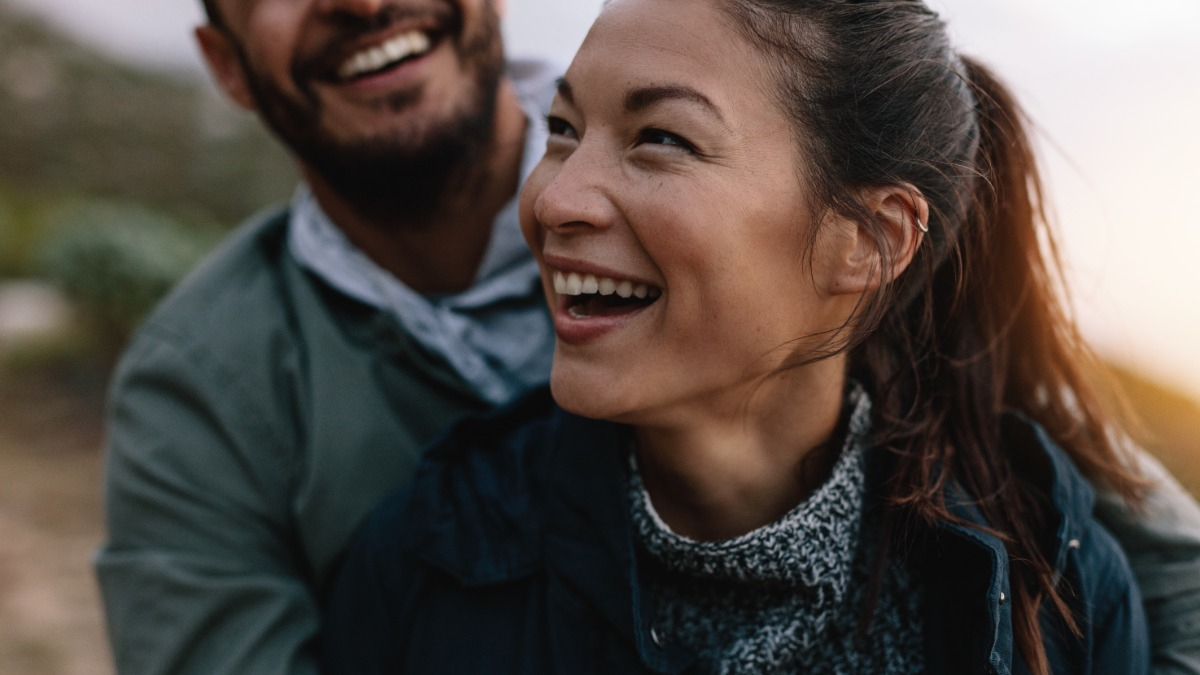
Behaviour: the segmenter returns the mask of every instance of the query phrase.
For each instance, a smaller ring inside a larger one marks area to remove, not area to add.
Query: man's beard
[[[314,68],[299,64],[291,70],[292,79],[304,95],[302,101],[288,96],[255,69],[240,43],[236,47],[251,91],[264,121],[306,166],[354,210],[375,218],[420,225],[439,209],[446,197],[471,188],[466,183],[470,168],[483,160],[493,137],[497,92],[504,65],[498,14],[490,3],[486,3],[481,25],[471,34],[463,34],[461,15],[449,21],[455,29],[442,39],[452,39],[460,63],[468,71],[467,91],[458,108],[443,119],[421,120],[405,129],[391,129],[374,136],[341,141],[321,126],[322,107],[310,84]],[[344,41],[386,28],[397,16],[386,10],[377,17],[363,21],[360,27],[347,29]],[[418,101],[423,93],[418,89],[397,94],[378,103],[380,107],[398,114]]]

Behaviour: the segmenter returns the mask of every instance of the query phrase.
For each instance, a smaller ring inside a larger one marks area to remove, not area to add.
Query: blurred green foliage
[[[0,198],[0,275],[3,275],[3,271],[10,266],[9,258],[13,254],[14,246],[14,227],[12,223],[13,218],[10,209],[4,201]]]
[[[74,301],[80,320],[64,334],[39,338],[25,360],[35,364],[43,353],[56,355],[45,362],[62,361],[76,353],[84,366],[106,367],[141,318],[215,243],[221,232],[267,204],[287,199],[297,179],[292,160],[254,117],[224,101],[201,73],[169,72],[119,62],[60,33],[52,27],[0,0],[0,284],[10,279],[42,279],[58,285]],[[11,345],[2,345],[6,361],[19,360]]]
[[[40,238],[38,222],[42,213],[50,207],[51,202],[44,202],[33,195],[15,193],[0,186],[0,279],[26,277],[34,274],[33,265]]]
[[[168,216],[139,205],[99,201],[84,201],[63,206],[49,212],[40,229],[45,235],[38,253],[37,269],[42,277],[52,281],[76,302],[96,331],[96,335],[117,348],[159,299],[194,266],[211,247],[218,236],[215,232],[189,228]]]

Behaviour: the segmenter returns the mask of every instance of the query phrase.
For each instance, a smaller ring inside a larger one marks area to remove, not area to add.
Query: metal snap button
[[[664,643],[658,631],[656,626],[651,626],[650,631],[650,636],[652,641],[655,646],[661,649],[664,648]]]
[[[1005,604],[1005,603],[1007,599],[1006,595],[1004,592],[1000,592],[998,600],[999,604],[1001,605]]]
[[[1081,548],[1081,543],[1079,539],[1071,539],[1067,545],[1069,549],[1077,550]]]

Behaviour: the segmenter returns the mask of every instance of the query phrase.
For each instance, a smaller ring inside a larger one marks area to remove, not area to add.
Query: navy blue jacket
[[[543,390],[502,411],[458,425],[429,450],[411,487],[388,498],[373,515],[347,553],[327,600],[320,650],[329,675],[414,674],[697,673],[695,656],[681,645],[657,645],[638,578],[626,488],[629,430],[618,425],[581,418],[557,409]],[[1135,675],[1149,671],[1148,637],[1140,597],[1118,544],[1091,517],[1093,493],[1060,449],[1037,427],[1016,415],[1005,420],[1005,442],[1043,450],[1046,493],[1053,504],[1053,558],[1084,636],[1071,638],[1049,611],[1042,612],[1047,649],[1054,673],[1105,673]],[[1013,647],[1008,557],[1000,540],[978,529],[948,523],[930,538],[922,559],[928,563],[926,655],[929,673],[1022,673],[1028,670]],[[950,494],[957,515],[971,523],[984,523],[977,509]]]

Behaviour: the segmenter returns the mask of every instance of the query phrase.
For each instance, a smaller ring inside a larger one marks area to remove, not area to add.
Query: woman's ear
[[[832,294],[860,294],[873,291],[897,278],[911,263],[927,229],[929,208],[926,200],[914,186],[904,184],[867,190],[861,196],[861,204],[873,215],[874,231],[869,230],[862,224],[839,215],[833,215],[839,222],[831,223],[839,234],[835,247],[837,252],[835,269],[831,270],[829,290]]]
[[[255,101],[251,93],[242,64],[232,37],[222,28],[209,23],[197,27],[194,32],[198,44],[210,71],[219,85],[238,106],[251,111],[256,109]]]

